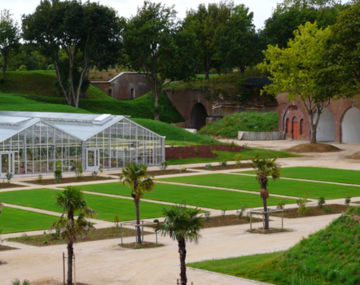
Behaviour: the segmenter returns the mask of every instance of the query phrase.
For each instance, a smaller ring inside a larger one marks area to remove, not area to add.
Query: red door
[[[286,122],[286,133],[289,134],[291,133],[291,128],[290,121],[287,117]]]
[[[292,126],[292,138],[294,139],[298,139],[299,137],[299,122],[294,120],[293,119]]]

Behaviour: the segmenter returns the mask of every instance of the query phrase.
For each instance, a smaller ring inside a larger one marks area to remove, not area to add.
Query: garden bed
[[[17,249],[9,246],[0,245],[0,251],[14,250]],[[1,260],[0,263],[1,265]]]
[[[270,228],[267,230],[266,230],[263,228],[259,228],[255,229],[249,230],[246,231],[250,233],[265,234],[272,234],[286,232],[290,232],[291,230],[284,228]]]
[[[124,237],[128,237],[135,236],[135,232],[133,229],[123,228],[122,229],[114,227],[109,227],[111,228],[96,229],[89,232],[89,234],[82,239],[78,239],[78,242],[93,241],[97,240],[112,239]],[[24,235],[20,237],[13,238],[9,238],[8,241],[18,242],[30,245],[37,246],[45,246],[62,244],[66,244],[66,240],[55,238],[53,234],[45,234],[41,235],[30,236]],[[144,234],[152,234],[149,232],[144,232]]]
[[[155,176],[167,175],[174,174],[188,173],[193,171],[185,169],[168,169],[164,170],[155,170],[146,172],[150,175]]]
[[[129,243],[127,243],[119,244],[120,247],[130,249],[141,249],[152,248],[156,248],[164,246],[163,244],[148,242],[143,241],[140,245],[135,242]]]
[[[211,165],[211,167],[198,167],[192,169],[195,169],[208,170],[212,171],[221,170],[238,169],[247,168],[252,168],[252,163],[242,163],[238,165],[237,164],[227,165],[226,166],[222,165]]]
[[[8,188],[23,187],[25,186],[11,183],[2,182],[4,183],[0,183],[0,189]]]
[[[84,176],[80,177],[66,177],[62,178],[60,182],[56,182],[55,179],[46,179],[40,180],[42,181],[37,180],[27,181],[30,183],[42,185],[56,184],[71,183],[83,182],[98,181],[113,179],[114,178],[99,176]]]
[[[317,206],[313,207],[309,207],[305,208],[307,209],[305,214],[301,215],[298,212],[298,208],[284,209],[283,216],[285,218],[299,218],[311,216],[315,216],[333,214],[345,212],[348,208],[349,207],[345,205],[335,204],[329,204],[331,205],[326,205],[322,207]],[[272,213],[271,215],[276,216],[280,216],[281,218],[282,213]]]

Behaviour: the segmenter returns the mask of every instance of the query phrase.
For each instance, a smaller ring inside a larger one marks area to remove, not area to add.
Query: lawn
[[[42,230],[49,229],[56,220],[57,218],[53,216],[22,210],[9,207],[3,207],[2,212],[0,216],[0,230],[2,234],[21,232],[38,230]]]
[[[352,186],[343,186],[320,183],[288,180],[280,180],[274,181],[270,179],[268,188],[270,193],[293,196],[302,197],[307,194],[309,198],[314,198],[325,197],[325,199],[331,199],[349,197],[360,197],[360,187]],[[188,176],[161,179],[162,181],[179,182],[189,184],[193,184],[205,186],[213,186],[237,189],[255,191],[259,191],[259,185],[255,178],[250,176],[229,174],[208,174],[204,175]]]
[[[114,222],[114,217],[118,216],[120,221],[135,220],[135,208],[132,200],[112,198],[89,194],[85,195],[85,199],[90,207],[98,213],[94,218]],[[47,210],[57,212],[61,212],[60,208],[55,205],[56,194],[60,191],[47,189],[35,189],[33,190],[29,190],[5,192],[0,193],[0,201],[7,203]],[[140,208],[141,218],[150,218],[161,217],[163,213],[162,211],[165,205],[155,204],[154,203],[142,202]]]
[[[262,202],[258,195],[237,192],[212,189],[164,184],[157,183],[153,192],[145,194],[144,198],[154,200],[170,202],[180,204],[186,204],[201,207],[224,210],[224,209],[228,210],[239,209],[244,205],[248,208],[258,207],[262,206]],[[119,195],[126,196],[130,196],[130,189],[119,183],[106,183],[102,184],[97,184],[78,186],[77,188],[86,191]],[[295,203],[294,199],[285,199],[273,197],[269,199],[269,205],[276,205],[281,201],[288,203]]]
[[[219,156],[212,158],[205,158],[197,157],[182,159],[171,159],[167,161],[169,165],[185,164],[200,163],[205,163],[229,161],[240,160],[248,160],[252,159],[257,156],[260,156],[264,158],[282,158],[293,157],[297,155],[281,151],[253,148],[247,148],[239,152],[216,151],[212,151]]]
[[[360,184],[360,171],[353,170],[335,169],[327,168],[305,167],[293,167],[289,168],[281,168],[281,176],[284,177],[306,179],[332,182],[335,182],[353,184]]]
[[[360,213],[360,207],[349,209],[347,214],[343,215],[334,221],[326,228],[302,240],[288,251],[219,260],[211,260],[189,264],[193,267],[261,281],[276,284],[286,285],[291,284],[315,285],[328,284],[351,285],[360,284],[360,250],[358,237],[360,233],[359,221]]]

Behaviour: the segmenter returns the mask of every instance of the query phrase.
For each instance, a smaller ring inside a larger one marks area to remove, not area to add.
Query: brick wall
[[[198,146],[185,146],[167,147],[165,151],[166,155],[166,159],[181,159],[193,157],[197,157],[208,158],[217,157],[217,155],[211,151],[220,151],[239,152],[244,149],[244,148],[240,146],[226,145],[200,145]]]

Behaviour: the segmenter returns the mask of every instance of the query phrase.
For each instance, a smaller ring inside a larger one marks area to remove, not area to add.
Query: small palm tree
[[[140,200],[143,196],[145,192],[151,192],[154,187],[154,182],[151,176],[147,175],[147,166],[142,164],[139,165],[135,163],[132,163],[123,168],[122,173],[120,177],[120,181],[125,185],[131,188],[131,195],[133,198],[136,210],[136,243],[141,245],[142,241],[141,239],[140,220],[140,211],[139,206]]]
[[[72,285],[73,269],[73,258],[74,254],[73,247],[74,242],[77,240],[78,236],[86,234],[93,226],[90,222],[86,220],[86,217],[90,217],[94,215],[94,211],[88,207],[82,192],[74,187],[68,186],[63,192],[57,195],[56,201],[57,205],[61,207],[63,211],[63,213],[58,221],[54,225],[54,227],[61,230],[61,235],[67,242],[68,261],[67,282],[68,285]],[[75,212],[78,216],[75,220]]]
[[[267,212],[268,211],[267,204],[267,199],[269,196],[269,191],[267,190],[268,178],[270,176],[275,180],[280,179],[280,166],[276,162],[276,158],[272,159],[266,159],[256,156],[252,161],[252,166],[255,170],[256,178],[259,183],[261,188],[260,195],[263,201],[264,215],[264,229],[269,230],[269,216]]]
[[[163,223],[160,223],[157,221],[156,231],[160,231],[162,235],[169,235],[172,239],[177,240],[178,244],[178,248],[180,257],[180,285],[187,285],[186,266],[186,241],[193,241],[197,242],[199,237],[200,237],[199,232],[203,225],[203,218],[199,216],[200,210],[198,209],[187,208],[184,206],[176,206],[168,209],[164,209],[165,219]]]

